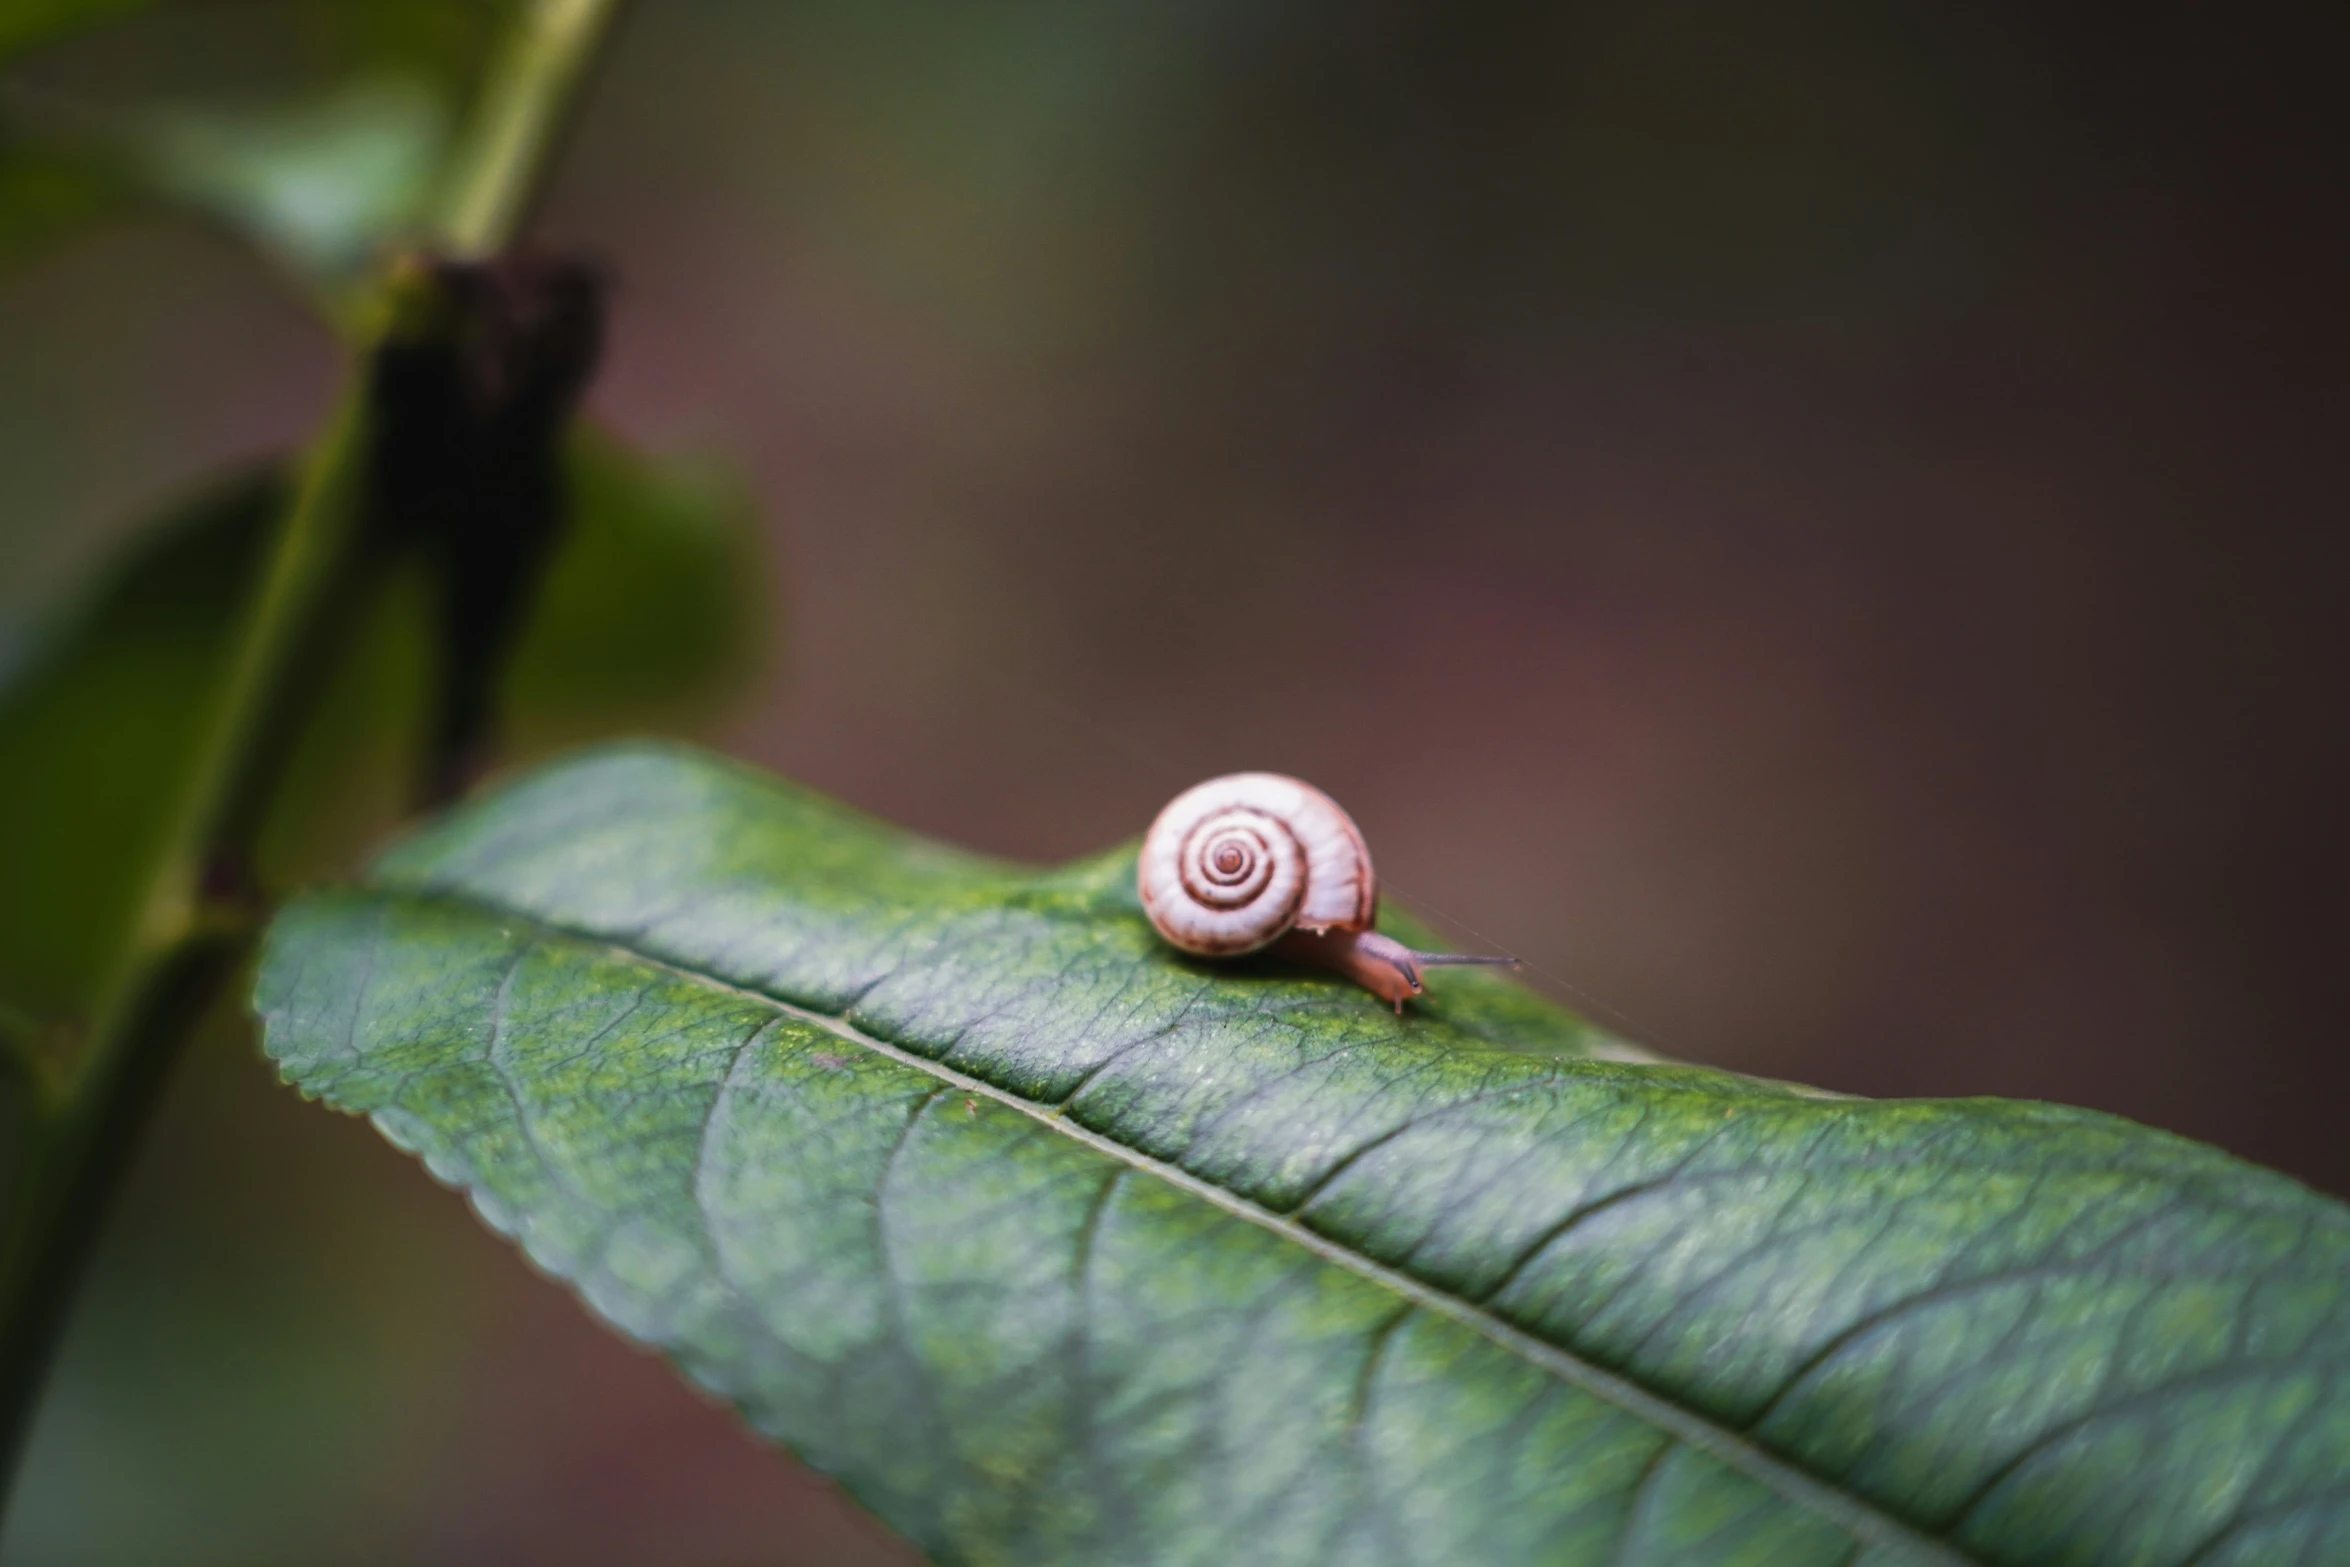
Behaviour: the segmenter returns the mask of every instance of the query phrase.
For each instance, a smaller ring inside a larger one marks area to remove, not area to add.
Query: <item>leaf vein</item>
[[[858,1027],[845,1019],[765,991],[749,988],[588,931],[574,930],[479,895],[394,889],[395,895],[429,901],[439,897],[607,951],[622,960],[658,969],[687,982],[780,1010],[939,1082],[920,1104],[925,1106],[950,1090],[985,1098],[1291,1243],[1314,1258],[1358,1276],[1435,1315],[1447,1318],[1560,1381],[1576,1386],[1861,1538],[1955,1567],[1973,1562],[1905,1519],[1807,1472],[1743,1434],[1696,1410],[1508,1322],[1484,1306],[1377,1261],[1263,1204],[1085,1126],[1061,1112]],[[903,1313],[885,1243],[893,1315]],[[893,1165],[903,1147],[903,1137],[890,1156]],[[921,1113],[909,1115],[906,1137]]]

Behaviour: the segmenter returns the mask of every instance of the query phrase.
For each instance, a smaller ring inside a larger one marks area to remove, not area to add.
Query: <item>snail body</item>
[[[1424,990],[1419,970],[1431,965],[1513,963],[1511,959],[1420,953],[1375,932],[1378,887],[1367,844],[1348,814],[1323,792],[1285,775],[1250,771],[1211,779],[1181,793],[1162,810],[1146,836],[1136,869],[1141,905],[1159,934],[1178,949],[1205,958],[1230,958],[1274,948],[1275,955],[1340,971],[1396,1007]]]

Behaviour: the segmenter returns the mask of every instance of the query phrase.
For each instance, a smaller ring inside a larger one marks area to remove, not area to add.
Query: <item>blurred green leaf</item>
[[[136,139],[148,177],[157,189],[210,213],[306,278],[344,283],[384,247],[404,237],[428,204],[449,130],[447,110],[430,85],[409,79],[383,78],[353,83],[309,102],[260,111],[191,107],[153,113]]]
[[[239,0],[232,5],[213,0],[7,0],[0,4],[0,62],[146,10],[191,14],[200,33],[236,44],[250,45],[258,32],[280,48],[291,45],[310,66],[334,75],[385,69],[454,80],[470,76],[493,38],[521,11],[523,0]],[[185,40],[187,32],[166,34],[174,44]]]
[[[158,0],[9,0],[0,7],[0,61],[84,28],[151,6]]]
[[[1158,942],[1137,906],[1131,850],[1041,873],[955,853],[728,762],[668,748],[625,747],[554,766],[398,845],[359,885],[292,904],[271,933],[257,993],[271,1055],[302,1090],[373,1121],[597,1310],[820,1466],[941,1562],[1549,1563],[1558,1567],[2259,1564],[2349,1560],[2350,1210],[2210,1149],[2089,1111],[1991,1100],[1868,1103],[1698,1069],[1609,1059],[1605,1038],[1490,975],[1449,972],[1406,1018],[1342,982],[1268,963],[1198,964]]]
[[[71,70],[60,83],[0,83],[0,262],[121,209],[131,197],[162,198],[217,221],[336,303],[334,294],[379,249],[406,237],[434,195],[455,119],[498,35],[518,8],[509,0],[261,0],[233,7],[162,6],[159,0],[0,0],[0,61],[134,11],[159,7],[176,14],[110,35],[109,51],[174,85],[148,88],[154,102],[111,108],[110,74],[102,69],[85,90]],[[255,100],[252,82],[239,80],[229,101],[215,71],[172,71],[163,59],[176,51],[237,61],[263,42],[275,62],[273,96]]]
[[[0,124],[0,266],[7,265],[116,210],[125,194],[125,183],[117,169],[70,149],[40,145]]]
[[[735,694],[750,674],[768,613],[750,493],[729,471],[692,460],[653,461],[591,431],[573,444],[568,470],[574,514],[569,537],[551,565],[527,633],[507,673],[506,703],[515,744],[529,752],[572,743],[597,730],[712,712],[717,700]]]
[[[146,868],[159,850],[189,757],[200,738],[252,573],[283,492],[275,473],[253,473],[209,489],[148,535],[49,641],[21,656],[25,666],[0,700],[0,997],[42,1019],[85,1013],[108,978],[136,912]]]
[[[216,486],[163,521],[51,633],[17,655],[15,676],[0,693],[0,1001],[49,1028],[88,1016],[129,934],[148,867],[160,846],[286,493],[274,468]],[[597,435],[577,439],[568,460],[577,513],[508,676],[509,728],[519,754],[618,728],[666,728],[706,716],[745,670],[759,610],[756,553],[745,496],[695,469],[648,461]],[[404,803],[429,660],[422,584],[403,575],[373,613],[302,742],[280,811],[264,837],[264,869],[276,877],[315,873],[380,828]]]

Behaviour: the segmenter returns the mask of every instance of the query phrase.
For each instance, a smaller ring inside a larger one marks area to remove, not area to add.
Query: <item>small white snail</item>
[[[1443,965],[1515,965],[1512,958],[1417,952],[1375,931],[1378,887],[1366,843],[1350,817],[1326,794],[1291,777],[1262,772],[1225,775],[1187,789],[1165,807],[1148,831],[1137,863],[1138,890],[1145,911],[1161,937],[1185,952],[1216,959],[1275,948],[1280,957],[1337,970],[1392,1004],[1400,1015],[1404,1001],[1423,992],[1420,968]]]

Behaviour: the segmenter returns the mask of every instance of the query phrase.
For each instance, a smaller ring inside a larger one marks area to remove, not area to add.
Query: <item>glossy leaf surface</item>
[[[1161,947],[1137,912],[1127,851],[1041,874],[951,852],[732,765],[664,748],[622,748],[554,767],[400,845],[358,887],[311,896],[280,917],[259,983],[269,1051],[302,1089],[372,1119],[601,1312],[825,1469],[941,1561],[1682,1564],[2096,1563],[2223,1567],[2350,1560],[2349,1211],[2215,1151],[2092,1112],[2000,1101],[1872,1102],[1822,1096],[1711,1071],[1612,1059],[1610,1042],[1491,975],[1447,971],[1406,1018],[1336,981],[1259,962],[1209,967]]]

